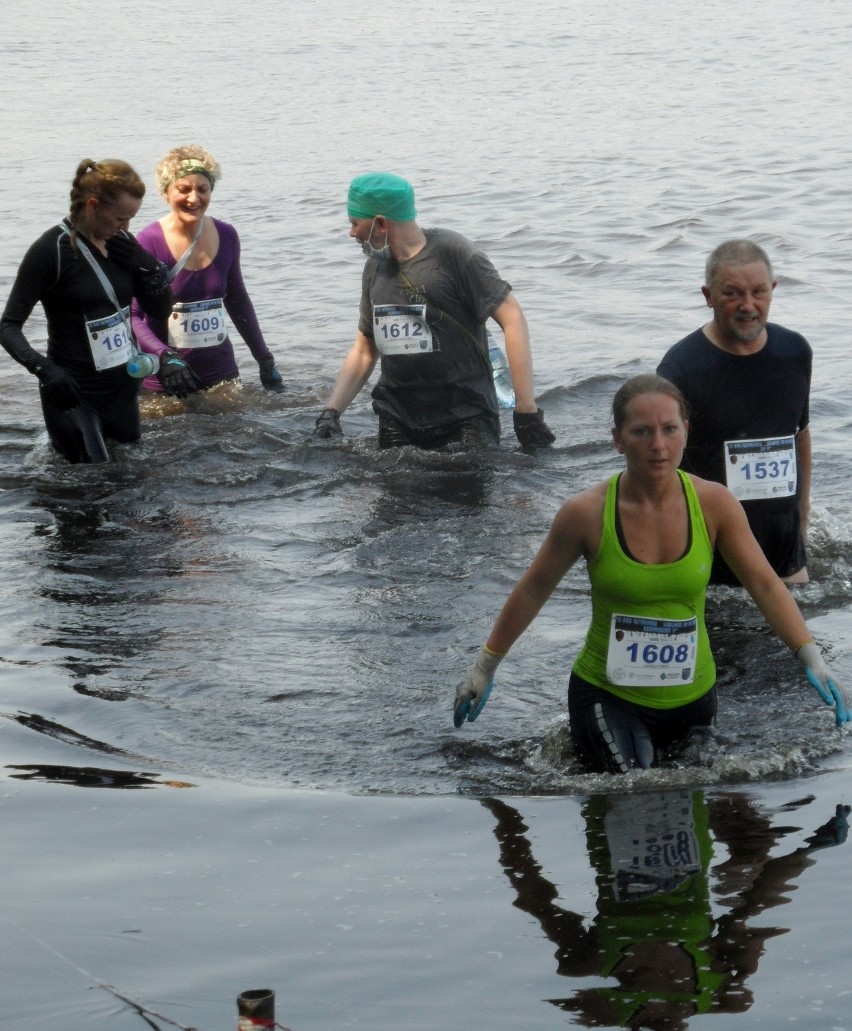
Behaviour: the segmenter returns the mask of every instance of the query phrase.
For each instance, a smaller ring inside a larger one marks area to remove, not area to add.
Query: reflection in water
[[[39,540],[37,590],[42,597],[58,606],[51,609],[51,624],[40,626],[43,646],[60,651],[62,665],[85,683],[73,685],[78,692],[113,701],[140,696],[123,685],[118,689],[97,685],[96,680],[113,676],[124,681],[123,670],[129,665],[144,666],[157,647],[167,620],[162,611],[164,598],[177,582],[207,576],[208,548],[204,548],[204,528],[198,519],[162,499],[148,500],[135,483],[124,483],[130,472],[121,470],[115,483],[87,489],[67,490],[62,497],[38,494],[30,505],[47,517],[35,525],[33,533]]]
[[[163,786],[183,788],[196,786],[188,782],[173,780],[161,780],[159,774],[107,769],[92,767],[78,767],[62,765],[36,764],[22,764],[20,765],[7,765],[6,769],[20,771],[9,775],[14,779],[68,784],[77,787],[138,789]]]
[[[535,860],[520,813],[502,800],[484,799],[482,803],[495,817],[501,865],[518,895],[514,905],[535,917],[556,948],[557,972],[565,977],[606,978],[608,984],[580,988],[569,997],[549,1000],[557,1007],[576,1016],[582,1025],[658,1029],[684,1029],[690,1016],[715,1012],[742,1013],[749,1009],[754,999],[745,982],[756,970],[767,939],[786,933],[786,928],[749,925],[759,914],[788,900],[793,881],[813,862],[812,852],[847,841],[849,805],[837,805],[835,814],[806,839],[807,845],[780,856],[769,855],[778,841],[799,828],[777,827],[742,793],[707,799],[702,791],[682,792],[591,796],[583,807],[588,851],[598,890],[596,915],[589,921],[557,904],[558,890]],[[714,918],[708,873],[712,869],[717,905],[726,911]],[[715,843],[728,857],[711,868]],[[788,806],[792,810],[813,801],[809,798]]]
[[[481,456],[447,448],[434,452],[420,453],[411,447],[380,454],[379,462],[381,471],[379,482],[380,489],[373,503],[369,521],[364,529],[368,536],[389,528],[419,529],[421,522],[473,515],[491,502],[494,485],[494,469],[487,453]]]
[[[82,734],[56,721],[48,719],[36,713],[17,712],[19,713],[0,713],[0,717],[4,717],[41,734],[76,746],[80,746],[101,753],[120,755],[136,759],[144,758],[128,751]]]

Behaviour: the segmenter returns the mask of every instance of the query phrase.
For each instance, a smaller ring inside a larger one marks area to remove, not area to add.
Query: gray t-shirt
[[[489,363],[485,322],[512,291],[509,283],[502,279],[488,257],[460,234],[446,229],[425,230],[427,244],[416,256],[400,264],[392,258],[368,259],[363,272],[359,330],[376,343],[382,353],[380,378],[372,394],[374,410],[417,432],[441,429],[488,412],[498,413],[491,368]],[[396,353],[393,344],[385,339],[389,326],[379,318],[382,305],[403,306],[407,312],[416,311],[416,306],[425,305],[426,341],[405,353]]]

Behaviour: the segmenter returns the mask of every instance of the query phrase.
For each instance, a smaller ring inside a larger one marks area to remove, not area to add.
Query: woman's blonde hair
[[[174,148],[166,154],[157,166],[155,173],[158,189],[164,196],[172,182],[192,174],[201,174],[207,177],[212,187],[221,176],[221,168],[213,156],[205,149],[197,145],[189,145]]]

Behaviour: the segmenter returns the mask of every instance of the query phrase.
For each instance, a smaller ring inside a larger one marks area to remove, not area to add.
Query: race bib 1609
[[[181,302],[174,304],[168,323],[169,344],[179,350],[207,348],[224,343],[228,333],[223,299],[217,298],[192,302]]]

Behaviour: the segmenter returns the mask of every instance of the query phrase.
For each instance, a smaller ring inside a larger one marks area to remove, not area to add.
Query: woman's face
[[[115,202],[103,202],[93,196],[87,199],[84,211],[85,226],[81,227],[86,235],[94,241],[105,241],[121,230],[127,231],[131,220],[136,216],[142,203],[141,198],[137,198],[124,191]]]
[[[194,173],[173,181],[167,189],[165,198],[175,216],[183,223],[195,223],[204,215],[210,202],[212,193],[212,186],[210,181],[204,174]]]
[[[687,439],[688,425],[683,419],[678,402],[670,395],[659,393],[649,393],[635,396],[626,404],[624,422],[620,429],[613,429],[613,439],[617,449],[624,455],[629,467],[654,475],[667,474],[676,469],[681,460]]]

